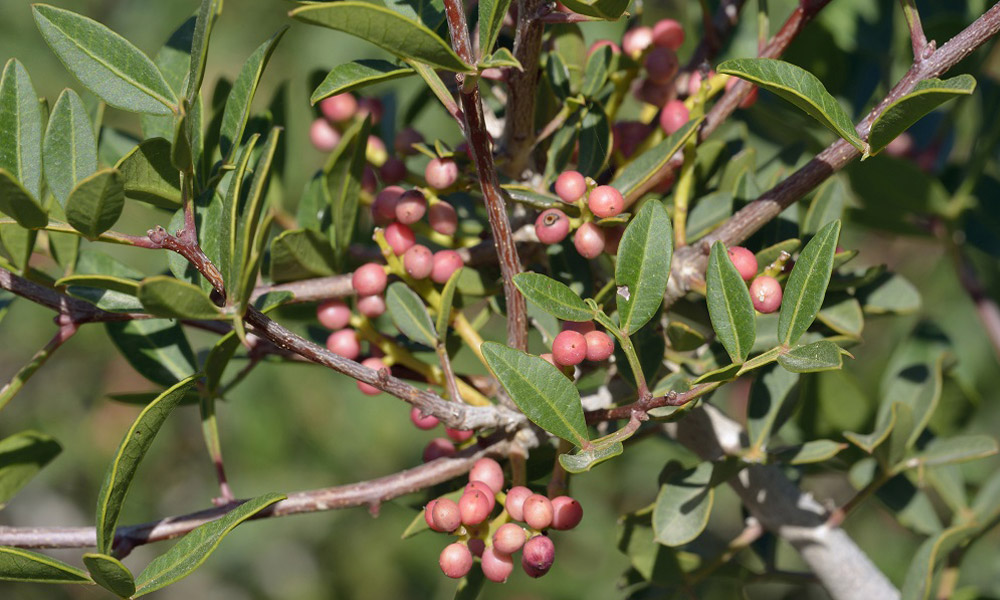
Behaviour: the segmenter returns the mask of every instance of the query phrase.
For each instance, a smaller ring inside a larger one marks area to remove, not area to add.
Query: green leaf
[[[512,0],[480,0],[478,7],[479,49],[485,55],[491,53],[501,30],[504,20]]]
[[[671,474],[661,486],[653,509],[652,522],[656,541],[667,546],[676,547],[689,543],[699,536],[707,525],[714,500],[714,489],[712,484],[713,463],[706,461],[691,469],[677,470]]]
[[[1000,515],[1000,471],[994,471],[990,476],[980,487],[976,494],[971,506],[972,512],[976,523],[982,528],[992,524],[995,519]]]
[[[223,280],[230,288],[234,288],[233,279],[239,273],[237,239],[240,229],[240,215],[250,159],[260,136],[256,133],[251,135],[241,148],[233,170],[225,176],[218,192],[213,198],[204,220],[210,224],[217,215],[218,229],[213,228],[214,235],[209,238],[213,243],[211,249],[205,248],[210,257],[216,256],[215,262],[219,265]],[[226,186],[223,194],[221,186]]]
[[[445,341],[447,337],[447,331],[451,316],[452,309],[456,292],[463,268],[459,268],[452,275],[446,283],[441,293],[438,312],[435,325],[437,336],[439,340]]]
[[[913,457],[921,466],[930,466],[952,464],[983,458],[997,454],[1000,450],[995,439],[991,436],[979,434],[974,434],[945,438],[936,438],[929,443],[925,450]]]
[[[408,66],[397,65],[384,60],[374,59],[363,59],[339,65],[332,69],[311,95],[310,102],[314,105],[322,99],[335,95],[349,92],[372,85],[408,76],[415,74],[415,70]]]
[[[404,283],[396,281],[390,285],[386,293],[386,301],[387,309],[393,322],[402,333],[412,340],[432,348],[437,345],[437,338],[434,326],[423,302],[417,294]]]
[[[554,366],[543,359],[493,342],[484,342],[481,347],[481,351],[490,369],[520,410],[533,422],[546,431],[580,447],[589,446],[588,435],[579,393],[573,383]]]
[[[747,286],[729,257],[724,244],[717,241],[711,249],[706,275],[706,298],[713,329],[734,363],[742,363],[750,353],[756,337],[756,315]]]
[[[616,440],[610,443],[602,444],[595,444],[591,448],[584,450],[580,450],[572,454],[566,453],[559,455],[559,463],[567,472],[574,473],[580,473],[589,471],[598,464],[620,455],[625,451],[621,441]]]
[[[42,554],[19,548],[0,546],[0,580],[46,583],[91,583],[90,577],[82,570]]]
[[[225,164],[232,164],[242,140],[250,114],[251,105],[265,68],[276,46],[287,30],[286,25],[256,49],[244,64],[232,87],[223,112],[219,145]]]
[[[924,116],[945,102],[960,95],[971,95],[976,88],[976,80],[972,75],[962,74],[946,80],[933,78],[920,81],[911,92],[896,100],[884,109],[873,122],[868,138],[871,155],[877,154],[899,135],[905,131]]]
[[[368,117],[362,122],[356,123],[344,133],[338,146],[331,155],[324,169],[326,184],[329,195],[332,224],[328,232],[338,266],[342,264],[347,254],[358,219],[358,209],[363,173],[366,164],[366,152],[367,142],[371,128],[371,121]]]
[[[513,55],[509,49],[500,46],[496,51],[480,60],[477,64],[477,68],[484,70],[490,68],[501,68],[508,67],[523,71],[523,66]]]
[[[782,252],[786,252],[790,255],[794,253],[801,245],[800,239],[792,238],[778,243],[763,249],[755,254],[758,264],[758,273],[760,273],[780,257]]]
[[[188,113],[176,121],[172,134],[171,159],[171,164],[177,169],[182,172],[189,173],[193,172],[194,158],[191,142],[189,135],[192,114]]]
[[[126,494],[140,463],[160,428],[172,410],[184,396],[186,391],[202,376],[199,372],[176,384],[162,393],[159,397],[144,408],[125,435],[107,472],[98,497],[96,522],[98,551],[104,553],[111,552],[116,526]]]
[[[632,0],[569,0],[562,3],[573,12],[583,15],[611,21],[617,20],[624,12]]]
[[[70,11],[43,4],[35,4],[32,8],[36,23],[46,42],[72,74],[110,106],[132,112],[165,115],[178,112],[177,98],[153,62],[144,54],[127,40],[98,22]]]
[[[838,333],[860,339],[864,324],[864,320],[861,306],[857,299],[846,295],[827,297],[825,305],[817,314],[817,319],[825,325]]]
[[[229,294],[236,305],[241,308],[245,306],[257,278],[257,269],[251,264],[255,250],[265,242],[260,236],[267,236],[267,227],[262,227],[261,216],[264,211],[272,167],[278,147],[281,132],[281,128],[272,128],[261,151],[260,157],[255,168],[246,200],[244,201],[236,233],[232,268]],[[253,281],[247,281],[246,276],[252,277]]]
[[[79,181],[70,194],[66,202],[65,214],[69,224],[89,238],[94,239],[114,225],[122,213],[125,197],[121,174],[114,169],[104,169]]]
[[[189,575],[205,562],[209,556],[219,545],[224,537],[240,524],[256,515],[268,507],[287,497],[283,494],[271,493],[248,500],[230,511],[220,518],[197,527],[186,535],[168,551],[154,559],[140,574],[136,580],[136,597],[141,596],[165,587]]]
[[[48,214],[35,198],[15,179],[13,175],[4,169],[0,168],[0,212],[12,217],[22,227],[30,229],[42,228],[48,224]]]
[[[471,72],[475,69],[461,60],[448,43],[439,37],[422,23],[385,7],[353,0],[302,6],[291,11],[290,15],[300,21],[341,31],[365,40],[401,58],[414,60],[447,70],[459,72]],[[407,40],[401,45],[400,40]]]
[[[476,600],[480,595],[485,583],[485,576],[481,569],[472,569],[466,576],[459,580],[453,600]]]
[[[707,342],[705,335],[700,331],[692,327],[683,321],[675,320],[671,320],[666,327],[666,334],[670,344],[671,348],[677,351],[684,352],[695,350]]]
[[[83,555],[82,559],[89,572],[93,581],[121,598],[130,598],[135,592],[135,583],[131,573],[118,559],[103,553],[88,553]]]
[[[584,113],[580,125],[580,131],[578,141],[578,161],[577,168],[580,172],[596,175],[603,171],[610,155],[612,147],[610,122],[602,106],[596,102],[592,102]]]
[[[935,361],[927,363],[913,363],[896,370],[883,386],[882,400],[879,407],[879,418],[883,417],[888,406],[899,404],[910,409],[908,415],[912,420],[906,423],[897,419],[897,425],[892,434],[893,438],[899,440],[899,448],[908,449],[913,447],[928,424],[940,400],[943,382],[942,365],[943,355]]]
[[[610,184],[617,189],[627,198],[634,198],[638,191],[663,168],[697,130],[703,119],[698,118],[688,122],[677,131],[652,148],[637,156],[622,169]]]
[[[169,387],[197,370],[195,356],[180,324],[174,321],[161,319],[142,319],[119,322],[108,322],[105,326],[108,335],[123,357],[142,375],[151,381]]]
[[[610,46],[603,46],[588,56],[585,66],[583,83],[581,89],[581,94],[587,98],[591,98],[597,95],[604,86],[608,79],[608,74],[613,57],[613,52]]]
[[[49,188],[60,204],[65,206],[70,193],[80,180],[93,174],[98,169],[97,144],[92,124],[82,100],[72,89],[66,89],[59,97],[52,111],[44,137],[43,156],[45,178]]]
[[[811,464],[826,461],[835,456],[848,445],[826,439],[819,439],[775,451],[774,456],[778,461],[792,465]]]
[[[890,435],[896,425],[897,415],[902,405],[899,403],[892,403],[884,413],[880,413],[876,420],[875,430],[869,434],[861,434],[854,432],[844,432],[844,437],[849,441],[870,454],[874,452]]]
[[[838,177],[832,177],[820,186],[816,192],[803,219],[800,230],[803,235],[815,234],[825,225],[842,217],[847,194],[843,180]]]
[[[187,96],[188,104],[193,104],[199,94],[203,81],[210,39],[215,22],[222,9],[223,0],[202,0],[197,16],[189,52],[190,58],[187,80]]]
[[[670,220],[662,204],[654,200],[645,203],[626,228],[620,243],[614,278],[620,289],[616,297],[621,329],[627,336],[635,333],[654,315],[662,302],[669,276],[673,249],[672,229]]]
[[[812,323],[823,302],[832,272],[833,262],[841,226],[839,220],[825,225],[804,248],[796,262],[785,286],[778,323],[778,339],[781,344],[792,345],[802,336]]]
[[[751,387],[747,409],[747,434],[752,452],[759,454],[766,450],[771,435],[778,430],[791,413],[798,401],[799,395],[797,387],[799,376],[777,367],[771,367],[756,377]]]
[[[277,283],[333,275],[336,271],[335,266],[336,258],[327,238],[318,232],[308,229],[286,230],[271,242],[271,278]]]
[[[119,160],[115,167],[121,173],[126,197],[163,208],[174,210],[181,207],[182,197],[180,186],[180,174],[171,161],[171,143],[163,138],[154,138],[145,141],[134,148]]]
[[[735,378],[742,369],[740,364],[730,364],[714,370],[704,373],[695,379],[692,384],[706,383],[727,381]]]
[[[61,452],[62,448],[58,442],[50,436],[36,431],[23,431],[0,440],[0,510],[4,507],[36,474]]]
[[[527,299],[545,311],[561,320],[579,322],[591,321],[594,317],[594,311],[587,306],[577,293],[573,292],[568,286],[545,275],[530,272],[517,274],[514,278],[515,285]]]
[[[877,277],[875,281],[858,291],[858,296],[864,312],[871,314],[906,314],[916,312],[921,307],[921,296],[915,286],[901,275],[890,273],[886,273]]]
[[[841,369],[842,365],[843,350],[833,342],[826,340],[821,340],[810,344],[795,347],[778,355],[777,362],[788,371],[796,373],[805,373]]]
[[[183,319],[220,319],[222,315],[218,308],[201,288],[190,283],[168,276],[155,276],[144,279],[139,286],[137,297],[150,314],[160,317]]]
[[[937,564],[941,560],[950,552],[973,534],[974,528],[970,525],[964,524],[952,527],[924,541],[918,549],[911,562],[905,577],[901,592],[901,600],[923,600],[929,597]]]
[[[29,197],[41,199],[42,169],[42,149],[43,121],[39,100],[28,73],[22,64],[15,59],[9,59],[5,66],[0,84],[0,140],[5,140],[0,146],[0,170],[6,171],[27,190]],[[18,218],[4,208],[6,192],[0,188],[0,211]]]

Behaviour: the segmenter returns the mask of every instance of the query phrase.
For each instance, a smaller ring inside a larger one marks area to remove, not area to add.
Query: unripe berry
[[[379,170],[379,174],[382,181],[387,184],[394,184],[400,182],[406,177],[407,171],[405,163],[401,160],[395,157],[388,157]]]
[[[644,63],[647,73],[648,78],[655,83],[668,83],[674,78],[678,71],[679,63],[676,55],[673,50],[662,47],[657,47],[650,51],[646,56]]]
[[[431,274],[434,264],[433,257],[433,253],[425,246],[418,244],[408,249],[403,256],[403,265],[408,275],[418,280],[427,278]]]
[[[624,226],[618,226],[605,229],[606,242],[605,240],[605,252],[611,255],[617,255],[621,240],[624,233]]]
[[[624,198],[620,192],[614,187],[607,185],[601,185],[592,190],[588,198],[588,205],[592,213],[599,218],[608,218],[616,216],[624,210]]]
[[[583,335],[596,330],[596,324],[592,321],[577,322],[571,321],[564,321],[561,325],[561,331],[574,331]]]
[[[499,583],[505,582],[512,572],[514,567],[512,557],[508,554],[504,554],[496,552],[495,548],[486,548],[482,555],[481,566],[484,576],[491,581]]]
[[[652,35],[654,44],[658,46],[668,48],[676,51],[683,44],[685,37],[685,33],[683,27],[678,21],[671,19],[663,19],[654,24]]]
[[[473,490],[477,490],[485,496],[488,502],[489,510],[491,513],[496,504],[495,494],[485,482],[476,480],[478,481],[472,481],[467,484],[464,489],[464,493],[467,493]]]
[[[379,294],[385,289],[387,281],[387,277],[382,264],[375,263],[368,263],[355,270],[352,276],[352,286],[359,296],[367,296]]]
[[[527,539],[526,531],[519,525],[515,523],[506,523],[498,528],[495,532],[493,538],[493,547],[498,551],[504,554],[512,554],[522,548]]]
[[[338,123],[350,120],[356,114],[358,107],[358,102],[352,94],[348,93],[342,93],[324,99],[320,101],[320,109],[323,115],[332,123]]]
[[[453,455],[456,451],[455,447],[449,439],[445,438],[435,438],[428,443],[423,452],[422,457],[422,461],[426,463],[439,458]]]
[[[539,241],[545,244],[554,244],[559,243],[565,239],[569,232],[570,226],[569,218],[559,209],[551,208],[542,212],[536,220],[534,228]]]
[[[602,228],[591,222],[586,222],[578,228],[573,237],[574,245],[578,253],[585,258],[590,259],[596,258],[603,252],[605,245],[606,237]]]
[[[326,347],[330,352],[351,360],[356,360],[359,355],[361,350],[359,341],[356,332],[352,329],[341,329],[330,334],[326,341]]]
[[[456,233],[458,226],[458,219],[456,211],[452,205],[443,201],[439,201],[428,208],[428,220],[432,229],[441,234],[450,236]]]
[[[587,352],[587,342],[584,335],[574,331],[563,331],[558,334],[553,341],[552,354],[557,365],[568,366],[576,365],[580,363],[586,358]]]
[[[662,130],[669,135],[674,133],[686,124],[689,118],[689,111],[683,102],[679,100],[670,100],[664,107],[661,112],[659,121]]]
[[[435,189],[440,190],[446,189],[454,185],[458,177],[458,167],[454,160],[447,158],[434,158],[428,164],[425,170],[425,178],[429,186]]]
[[[599,331],[593,331],[584,335],[586,343],[586,359],[593,362],[601,362],[608,359],[614,351],[614,344],[610,336],[603,332]]]
[[[414,189],[406,191],[398,200],[395,210],[395,215],[399,222],[409,225],[417,222],[423,217],[427,210],[427,200],[422,192]]]
[[[326,120],[321,118],[313,121],[310,127],[310,141],[316,149],[322,152],[329,152],[336,148],[341,138],[340,133],[333,129]]]
[[[553,516],[553,508],[551,502],[546,496],[539,494],[533,494],[526,499],[523,506],[523,512],[524,522],[530,527],[537,530],[545,529],[551,525]]]
[[[750,282],[756,276],[758,269],[758,264],[755,255],[749,250],[743,247],[737,246],[733,246],[728,249],[728,256],[744,281]]]
[[[403,254],[415,244],[415,235],[411,228],[407,225],[399,222],[392,222],[385,228],[384,235],[387,243],[392,249],[394,254],[398,256]]]
[[[609,40],[598,40],[589,47],[587,55],[588,57],[601,48],[605,46],[610,47],[614,56],[621,53],[620,47],[615,43]]]
[[[439,284],[445,284],[455,271],[463,267],[464,263],[460,255],[455,250],[441,250],[433,254],[433,264],[430,276],[432,281]]]
[[[551,567],[554,561],[554,545],[550,538],[543,535],[539,535],[532,538],[525,543],[522,553],[522,566],[527,574],[533,578],[537,578],[546,574]]]
[[[512,519],[519,521],[523,521],[523,507],[525,500],[533,494],[531,490],[524,486],[515,486],[506,493],[505,508]]]
[[[461,430],[450,428],[446,428],[445,431],[447,436],[456,443],[461,443],[470,439],[474,436],[475,432],[471,430]]]
[[[384,225],[395,220],[395,209],[399,199],[404,192],[403,188],[399,186],[388,186],[378,193],[371,207],[372,211],[373,219],[377,225]]]
[[[782,298],[782,289],[780,284],[775,278],[761,275],[755,278],[750,285],[749,291],[755,309],[760,312],[766,314],[773,313],[780,307]]]
[[[551,500],[553,511],[552,528],[558,530],[567,530],[575,528],[581,521],[583,516],[583,510],[578,501],[568,496],[559,496]]]
[[[388,158],[387,150],[384,141],[376,135],[370,135],[367,140],[365,153],[367,161],[377,166],[385,163]]]
[[[466,545],[457,542],[447,546],[441,553],[439,559],[439,565],[442,571],[448,578],[459,579],[465,576],[470,570],[473,564],[473,558],[472,554]]]
[[[400,131],[396,136],[394,142],[394,147],[397,153],[402,156],[409,156],[417,153],[413,146],[414,144],[423,143],[424,139],[422,135],[411,126]]]
[[[362,365],[369,368],[378,371],[382,369],[387,369],[387,367],[381,359],[376,357],[370,357],[361,362]],[[359,380],[357,384],[360,391],[366,395],[376,395],[382,392],[381,390]]]
[[[555,183],[555,192],[563,202],[573,204],[585,195],[587,191],[587,186],[585,178],[582,174],[576,171],[564,171],[558,177]]]
[[[757,101],[758,95],[758,86],[753,86],[750,91],[742,98],[739,104],[739,108],[748,109]],[[741,79],[732,76],[727,82],[725,88],[728,93]]]
[[[343,328],[348,324],[351,314],[350,308],[343,301],[334,299],[326,301],[318,305],[317,310],[317,320],[325,327],[332,330],[338,330]]]
[[[387,307],[384,297],[378,294],[374,295],[360,297],[356,302],[356,307],[361,314],[368,318],[376,318],[385,313]]]
[[[419,407],[415,406],[410,410],[410,419],[417,428],[423,430],[429,430],[435,428],[439,423],[439,419],[432,415],[424,415]]]
[[[462,523],[466,525],[477,525],[488,519],[490,512],[490,504],[487,495],[478,489],[470,489],[463,494],[458,503],[461,516]]]
[[[504,475],[501,465],[495,460],[491,458],[481,458],[475,462],[469,473],[469,482],[480,481],[485,483],[494,494],[499,492],[503,489]]]
[[[384,106],[379,98],[363,97],[357,101],[357,116],[362,119],[370,115],[371,117],[371,122],[373,125],[379,123],[384,113]]]
[[[441,497],[434,502],[431,514],[432,528],[437,531],[444,532],[450,532],[456,530],[461,524],[461,519],[459,507],[457,503],[450,499]]]
[[[633,58],[638,58],[642,52],[652,45],[653,41],[653,29],[647,26],[638,26],[625,32],[622,42],[622,51]]]

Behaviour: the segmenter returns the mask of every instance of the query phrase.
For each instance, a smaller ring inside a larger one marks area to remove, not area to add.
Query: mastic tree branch
[[[531,150],[535,142],[535,110],[539,72],[540,56],[544,26],[537,16],[546,4],[546,0],[517,0],[513,54],[524,70],[510,69],[508,73],[509,98],[501,147],[506,160],[504,168],[507,174],[518,180],[529,165]]]

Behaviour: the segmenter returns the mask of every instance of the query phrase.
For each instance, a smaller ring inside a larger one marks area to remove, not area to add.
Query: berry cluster
[[[439,565],[445,576],[458,579],[467,575],[478,557],[485,578],[498,583],[506,581],[514,569],[514,553],[521,551],[521,567],[531,577],[537,578],[547,574],[554,561],[555,546],[544,530],[570,530],[582,521],[583,511],[579,502],[567,495],[551,499],[524,486],[515,486],[503,494],[504,476],[502,468],[494,459],[484,458],[477,461],[469,473],[469,481],[457,502],[447,497],[436,498],[427,504],[424,511],[425,522],[433,531],[456,534],[459,539],[443,549],[439,557]],[[496,511],[498,503],[502,508],[494,518],[489,519]]]
[[[728,249],[728,256],[744,280],[750,283],[749,290],[754,308],[761,313],[768,314],[777,311],[781,304],[783,294],[781,285],[775,277],[763,274],[758,276],[758,264],[755,255],[749,250],[743,247],[735,246]]]
[[[325,327],[332,330],[326,341],[326,347],[330,352],[354,361],[363,353],[357,330],[350,326],[352,315],[350,307],[342,300],[328,300],[317,306],[317,320]],[[385,302],[380,292],[385,288],[386,276],[382,266],[370,263],[358,269],[353,277],[373,293],[358,298],[355,302],[355,306],[359,313],[370,318],[377,317],[385,311]],[[371,356],[361,361],[362,365],[375,370],[390,369],[389,365],[376,346],[371,345]],[[366,383],[357,381],[358,389],[366,395],[377,395],[381,391]]]
[[[453,455],[457,450],[455,444],[461,444],[468,441],[474,436],[475,432],[470,430],[462,430],[445,427],[446,438],[441,437],[432,439],[424,449],[422,457],[423,462],[428,462],[437,458]],[[410,419],[414,426],[425,431],[433,429],[439,425],[439,419],[432,415],[426,415],[415,405],[410,412]]]
[[[438,234],[451,237],[458,231],[457,213],[452,205],[433,196],[430,203],[427,195],[419,189],[404,190],[401,186],[392,185],[385,188],[377,194],[371,208],[374,223],[385,226],[384,235],[387,243],[395,256],[402,256],[402,264],[408,277],[419,280],[429,278],[437,284],[445,284],[455,271],[462,267],[464,262],[458,252],[448,249],[432,252],[427,246],[416,243],[416,235],[411,227],[426,216],[431,229]]]
[[[614,353],[614,343],[611,337],[604,332],[596,330],[594,322],[565,322],[563,326],[563,330],[554,338],[551,353],[542,354],[541,357],[557,367],[572,367],[586,360],[594,362],[601,362],[606,360]]]
[[[624,211],[625,201],[621,193],[612,186],[595,184],[576,171],[565,171],[558,176],[555,185],[555,192],[562,201],[579,207],[582,215],[573,238],[574,246],[580,255],[589,259],[595,258],[605,251],[611,254],[616,254],[623,230],[622,226],[617,226],[605,228],[595,223],[594,219],[607,219],[616,217]],[[539,241],[545,244],[554,244],[562,242],[567,236],[574,223],[563,211],[557,208],[551,208],[542,212],[536,220],[534,228]]]

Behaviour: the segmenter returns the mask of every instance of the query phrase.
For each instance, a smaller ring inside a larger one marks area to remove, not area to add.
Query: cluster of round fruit
[[[621,214],[625,207],[624,196],[615,188],[608,185],[591,186],[583,175],[576,171],[565,171],[558,176],[555,185],[555,192],[564,203],[578,205],[583,216],[583,222],[578,225],[573,238],[574,246],[580,255],[589,259],[595,258],[605,251],[611,254],[617,254],[618,247],[624,228],[619,225],[605,228],[600,226],[592,220],[591,216],[600,219],[612,218]],[[550,208],[542,212],[536,220],[534,228],[539,241],[545,244],[554,244],[562,242],[567,236],[573,223],[563,211],[557,208]]]
[[[743,247],[735,246],[728,249],[728,256],[745,282],[749,282],[749,292],[755,309],[761,313],[768,314],[777,311],[781,304],[783,291],[780,282],[774,277],[767,275],[758,275],[758,263],[754,253]]]
[[[434,459],[454,454],[457,450],[455,444],[461,444],[471,439],[474,435],[474,431],[468,430],[462,430],[446,427],[445,432],[448,438],[440,437],[432,439],[424,449],[422,456],[423,462],[428,462]],[[410,412],[410,419],[414,426],[422,430],[432,430],[440,424],[439,419],[432,415],[425,415],[418,406],[414,406]]]
[[[545,575],[553,565],[555,549],[552,540],[543,531],[548,529],[570,530],[582,521],[583,511],[579,502],[567,495],[551,499],[524,486],[515,486],[503,494],[504,476],[502,468],[494,459],[482,458],[475,463],[469,474],[469,481],[457,502],[447,497],[440,497],[428,503],[424,511],[425,522],[433,531],[456,534],[459,540],[445,547],[439,557],[439,566],[445,575],[452,578],[461,578],[468,574],[478,557],[485,578],[495,582],[505,582],[514,570],[514,553],[521,551],[521,566],[528,575],[535,578]],[[495,518],[489,519],[499,503],[503,508]]]
[[[557,367],[572,367],[586,360],[594,362],[601,362],[606,360],[614,353],[614,343],[612,339],[607,333],[596,330],[596,325],[591,322],[564,322],[560,333],[556,335],[553,341],[551,353],[543,353],[540,357]]]
[[[418,280],[429,278],[437,284],[445,284],[453,273],[465,264],[461,256],[456,250],[446,249],[433,252],[426,246],[416,243],[416,235],[410,226],[421,220],[426,215],[432,230],[444,236],[452,236],[457,232],[458,224],[457,213],[451,204],[432,196],[433,202],[429,204],[427,196],[418,189],[405,190],[398,186],[389,186],[378,193],[371,207],[373,219],[377,225],[384,225],[385,240],[395,255],[402,257],[402,263],[407,275]],[[354,282],[355,289],[362,293]]]
[[[349,306],[341,300],[333,299],[319,304],[317,308],[317,320],[325,327],[333,331],[326,339],[326,347],[330,352],[351,360],[356,360],[361,354],[362,350],[358,332],[349,326],[352,312]],[[370,318],[377,317],[385,311],[385,302],[380,290],[375,294],[358,298],[355,302],[358,312]],[[375,370],[389,369],[378,348],[371,345],[371,356],[361,361],[362,365]],[[360,391],[367,395],[378,395],[381,391],[366,383],[358,381],[357,385]],[[380,271],[382,275],[382,288],[386,287],[384,271]],[[369,263],[377,267],[382,267]]]

